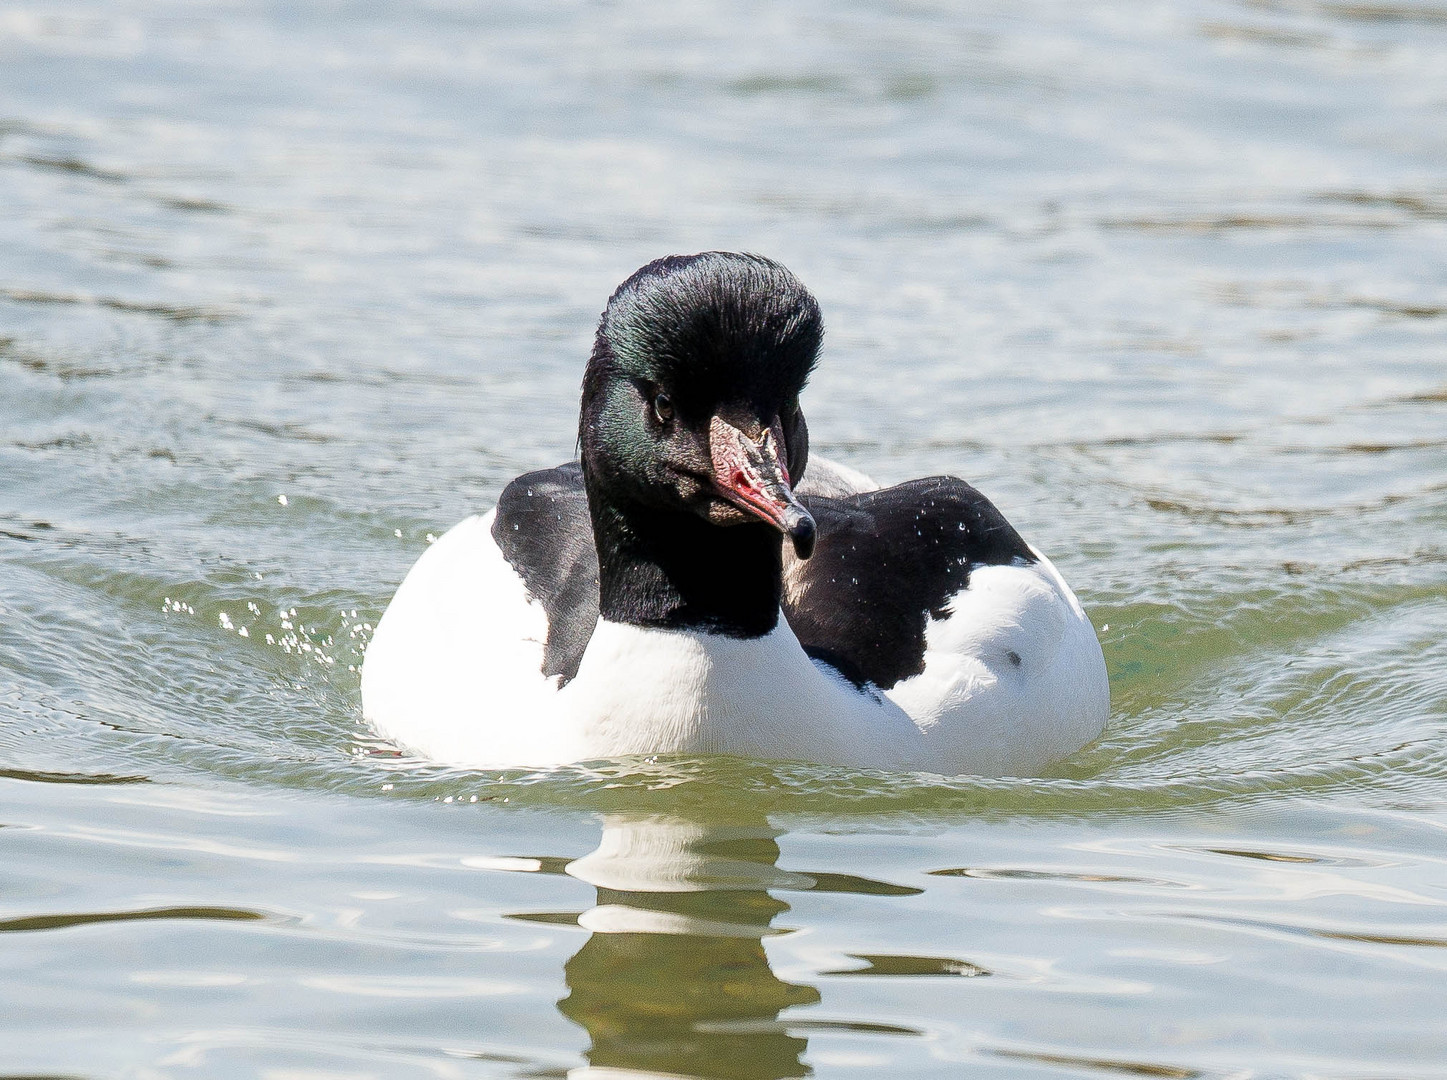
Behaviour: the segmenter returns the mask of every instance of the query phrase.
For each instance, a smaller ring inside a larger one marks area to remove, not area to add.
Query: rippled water
[[[1447,362],[1447,8],[1413,0],[1135,3],[284,3],[17,2],[0,10],[0,980],[0,1076],[93,1077],[923,1076],[1440,1078],[1447,1057]],[[611,287],[649,257],[708,248],[754,249],[785,261],[821,298],[830,338],[806,403],[815,448],[890,481],[946,470],[973,480],[1065,571],[1101,630],[1115,701],[1106,737],[1043,780],[953,780],[717,761],[614,762],[548,773],[468,774],[391,756],[360,726],[357,672],[371,626],[428,537],[491,501],[511,475],[568,457],[591,327]]]

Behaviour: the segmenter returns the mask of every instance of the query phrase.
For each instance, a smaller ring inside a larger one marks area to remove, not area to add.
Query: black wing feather
[[[543,667],[544,676],[561,676],[560,686],[575,676],[599,615],[599,577],[597,557],[580,464],[573,462],[551,469],[524,474],[510,483],[500,496],[492,533],[503,555],[522,578],[529,594],[543,605],[549,625]]]

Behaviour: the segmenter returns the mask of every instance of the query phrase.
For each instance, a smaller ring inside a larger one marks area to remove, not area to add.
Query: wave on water
[[[634,811],[664,802],[679,812],[744,804],[772,811],[845,814],[954,811],[1058,814],[1162,810],[1308,794],[1395,801],[1447,778],[1447,752],[1438,736],[1447,701],[1447,611],[1429,586],[1311,585],[1273,589],[1180,588],[1171,602],[1098,603],[1091,606],[1105,642],[1115,713],[1103,739],[1040,778],[941,777],[723,759],[648,757],[539,770],[473,771],[410,758],[375,739],[360,720],[358,682],[368,636],[381,606],[375,593],[305,595],[277,588],[238,567],[214,567],[206,580],[169,584],[110,555],[97,566],[92,543],[44,551],[28,546],[6,591],[5,638],[26,645],[12,654],[4,704],[12,720],[0,734],[10,774],[54,782],[183,782],[208,775],[293,788],[395,798]]]

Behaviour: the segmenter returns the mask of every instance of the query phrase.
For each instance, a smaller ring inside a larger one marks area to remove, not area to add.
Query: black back
[[[970,566],[1036,562],[1030,549],[989,500],[970,485],[954,477],[934,477],[840,499],[800,496],[818,523],[817,549],[809,561],[792,565],[782,609],[806,652],[834,667],[858,686],[872,684],[884,690],[923,670],[927,619],[948,617],[946,602],[969,583]],[[522,578],[530,595],[544,606],[550,624],[542,672],[566,683],[574,677],[597,620],[599,609],[599,569],[580,465],[570,464],[521,476],[507,487],[499,501],[493,534],[502,552]]]
[[[871,683],[884,690],[923,670],[927,619],[948,619],[947,601],[969,585],[971,566],[1038,561],[1020,536],[986,497],[961,479],[941,475],[840,499],[804,495],[802,499],[818,524],[818,538],[812,559],[790,567],[783,612],[808,654],[829,663],[858,686]]]

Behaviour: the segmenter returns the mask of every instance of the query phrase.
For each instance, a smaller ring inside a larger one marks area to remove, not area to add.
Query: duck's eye
[[[661,392],[653,397],[653,408],[655,416],[660,423],[665,424],[672,420],[675,414],[674,406],[668,394]]]

